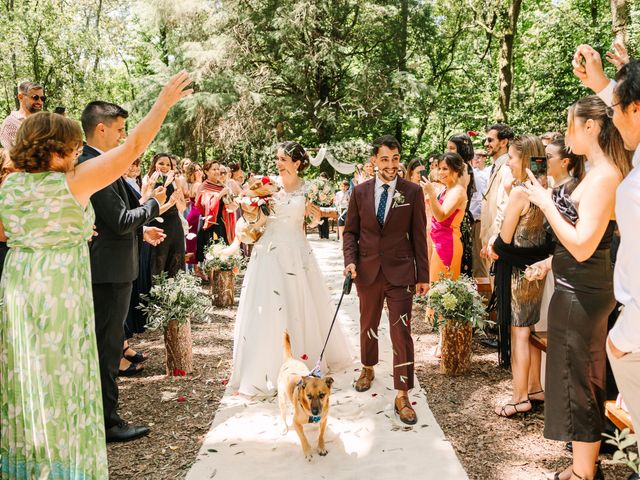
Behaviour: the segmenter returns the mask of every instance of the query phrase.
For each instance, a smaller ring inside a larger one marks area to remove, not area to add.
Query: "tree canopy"
[[[300,141],[308,149],[327,145],[340,161],[353,162],[366,160],[366,142],[383,133],[393,133],[402,140],[406,158],[442,150],[450,133],[472,130],[479,131],[499,118],[508,121],[518,133],[538,133],[565,128],[567,106],[588,93],[572,75],[570,60],[576,45],[589,42],[604,55],[614,39],[610,2],[600,0],[466,0],[459,2],[440,0],[335,0],[327,3],[304,0],[157,0],[135,1],[107,0],[0,0],[0,26],[5,38],[0,44],[0,108],[4,115],[14,108],[17,83],[28,79],[44,84],[48,98],[46,108],[65,105],[70,116],[78,118],[85,103],[98,99],[120,103],[132,112],[130,123],[135,122],[149,107],[165,78],[182,68],[192,72],[196,93],[173,110],[149,152],[165,150],[201,161],[210,158],[241,162],[247,169],[270,169],[273,145],[283,139]],[[628,36],[632,53],[638,43],[637,22],[640,11],[630,4]]]

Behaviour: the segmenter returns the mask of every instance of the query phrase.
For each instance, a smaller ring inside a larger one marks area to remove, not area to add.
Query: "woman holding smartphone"
[[[151,247],[150,273],[152,278],[165,271],[169,277],[175,276],[179,271],[184,269],[185,249],[184,230],[180,216],[186,208],[186,204],[182,190],[176,186],[174,166],[175,156],[169,153],[158,153],[153,158],[149,172],[156,172],[160,174],[156,181],[156,186],[166,186],[168,201],[161,207],[160,212],[162,221],[156,219],[148,225],[163,229],[166,236],[164,241],[158,245]]]
[[[507,164],[514,179],[514,185],[511,190],[499,236],[494,240],[492,248],[498,256],[495,268],[495,286],[498,304],[497,310],[500,335],[500,351],[501,364],[509,366],[509,356],[511,360],[513,392],[510,401],[495,408],[495,414],[504,417],[510,417],[532,410],[532,401],[540,400],[543,393],[540,377],[541,353],[529,341],[530,334],[535,324],[539,321],[544,282],[528,282],[522,274],[528,265],[547,257],[549,249],[546,232],[543,225],[544,217],[541,210],[529,201],[527,190],[521,185],[527,178],[527,171],[538,156],[544,158],[544,147],[538,136],[526,135],[515,139],[509,147]],[[542,176],[546,179],[546,170]]]
[[[558,480],[604,478],[597,462],[604,422],[607,320],[615,305],[610,247],[615,227],[615,191],[630,169],[630,152],[625,150],[623,141],[608,114],[606,104],[595,95],[578,100],[569,110],[566,143],[573,153],[585,155],[591,166],[584,178],[571,194],[553,195],[530,174],[531,182],[527,182],[529,200],[542,210],[557,239],[552,262],[555,284],[555,289],[549,308],[544,437],[549,439],[573,443],[573,462],[568,468],[554,475]]]

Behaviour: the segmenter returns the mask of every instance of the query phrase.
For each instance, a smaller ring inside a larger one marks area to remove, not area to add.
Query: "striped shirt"
[[[5,118],[5,119],[0,127],[0,144],[6,149],[10,149],[14,145],[18,129],[25,117],[24,114],[19,111],[15,111]]]

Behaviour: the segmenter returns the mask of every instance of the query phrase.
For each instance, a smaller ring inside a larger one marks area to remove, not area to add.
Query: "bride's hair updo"
[[[309,167],[310,163],[310,159],[308,154],[303,147],[299,144],[295,142],[289,141],[278,144],[278,149],[282,149],[287,156],[291,157],[293,162],[299,161],[301,162],[298,168],[298,172],[301,173]]]

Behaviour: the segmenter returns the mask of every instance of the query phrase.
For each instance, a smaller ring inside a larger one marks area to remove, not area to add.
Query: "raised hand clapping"
[[[618,71],[631,60],[629,57],[628,52],[624,46],[620,42],[615,42],[613,48],[613,52],[609,50],[606,54],[606,58],[608,62],[615,66],[617,71]]]

